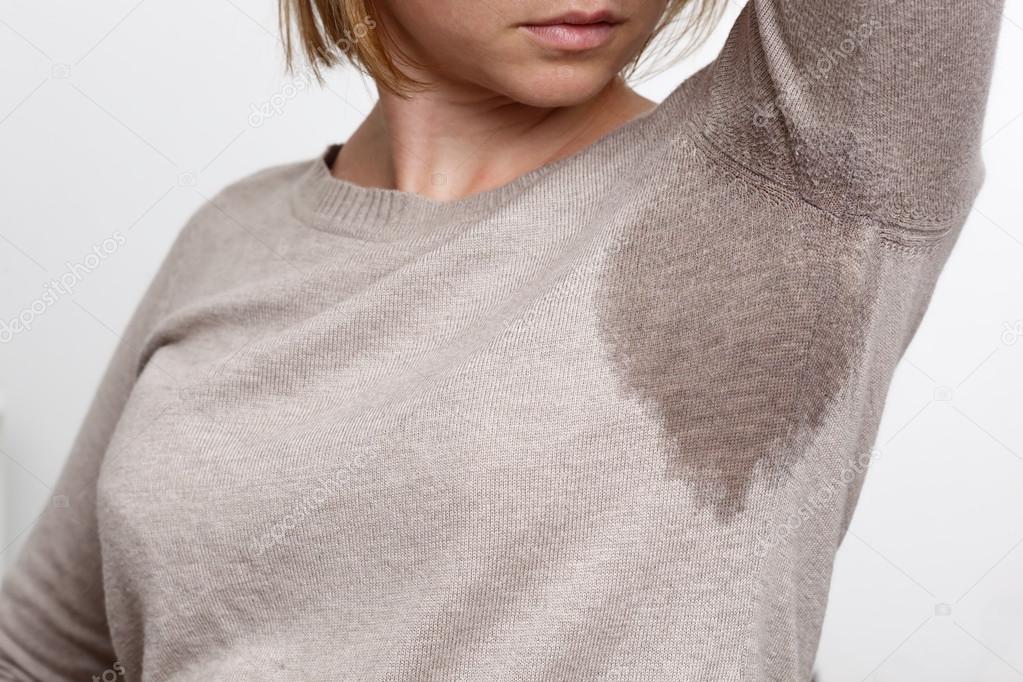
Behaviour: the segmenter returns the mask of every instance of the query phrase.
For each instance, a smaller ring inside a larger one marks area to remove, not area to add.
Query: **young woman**
[[[284,17],[293,38],[320,68],[351,58],[376,78],[381,100],[354,135],[314,159],[264,170],[228,187],[189,221],[145,296],[114,358],[48,507],[6,581],[0,606],[0,667],[6,679],[130,679],[791,680],[810,677],[833,560],[856,500],[893,369],[915,329],[982,179],[978,144],[1001,2],[754,0],[743,10],[719,58],[655,105],[629,90],[621,76],[668,21],[698,22],[716,9],[679,0],[288,0]]]

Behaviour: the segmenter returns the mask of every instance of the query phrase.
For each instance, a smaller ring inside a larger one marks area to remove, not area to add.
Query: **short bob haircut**
[[[415,64],[387,37],[383,24],[374,17],[373,0],[279,0],[279,16],[288,70],[293,72],[296,58],[299,54],[306,59],[317,81],[323,82],[322,71],[344,63],[351,63],[375,80],[377,84],[400,96],[408,98],[416,91],[429,86],[414,79],[401,69],[400,64]],[[676,56],[684,55],[700,43],[714,26],[724,5],[724,0],[668,0],[665,12],[652,34],[639,52],[623,69],[622,76],[631,77],[641,62],[663,58],[664,54],[652,55],[651,43],[670,27],[677,27],[675,40],[661,42],[668,45],[668,51],[681,45],[682,49]]]

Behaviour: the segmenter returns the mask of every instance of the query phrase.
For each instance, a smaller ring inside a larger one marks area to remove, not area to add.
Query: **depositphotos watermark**
[[[860,453],[853,461],[846,463],[836,475],[825,481],[821,481],[817,489],[807,496],[799,506],[781,523],[776,526],[762,541],[759,548],[760,556],[764,556],[773,548],[787,543],[792,535],[809,519],[831,506],[834,499],[844,490],[861,477],[872,461],[876,461],[881,455],[880,451]]]
[[[1003,344],[1010,346],[1017,345],[1023,338],[1023,320],[1017,320],[1011,322],[1007,321],[1003,323],[1003,327],[1001,335],[1001,340]]]
[[[303,91],[309,88],[316,78],[314,72],[310,69],[305,69],[283,84],[280,90],[264,102],[250,104],[250,113],[248,117],[248,124],[254,128],[259,128],[267,121],[278,116],[282,115],[287,105]],[[367,16],[346,31],[345,35],[337,41],[336,46],[339,51],[344,54],[351,54],[354,49],[356,43],[364,39],[377,25],[372,17]]]
[[[847,31],[845,36],[836,46],[818,52],[818,59],[806,67],[806,73],[816,81],[826,81],[839,64],[864,48],[871,37],[885,27],[881,21],[875,18],[858,25],[856,29]],[[780,115],[788,115],[795,104],[795,99],[802,94],[798,91],[794,92],[787,88],[780,88],[773,99],[767,102],[754,103],[754,125],[759,128],[765,127],[775,118]]]
[[[248,117],[248,124],[254,128],[260,128],[266,121],[283,114],[287,105],[297,97],[299,93],[309,88],[315,77],[311,70],[303,70],[285,83],[278,92],[262,103],[250,103],[250,113]]]
[[[103,261],[114,253],[127,242],[127,238],[119,231],[115,231],[111,236],[105,239],[100,244],[92,246],[92,252],[83,257],[79,262],[66,261],[65,271],[58,277],[45,284],[42,295],[28,304],[12,319],[0,319],[0,344],[10,343],[19,333],[31,330],[35,321],[63,297],[71,294],[79,283],[102,265]]]
[[[268,551],[284,541],[291,530],[305,522],[337,492],[350,482],[352,474],[363,467],[365,463],[361,453],[337,470],[331,475],[318,480],[316,486],[300,498],[294,508],[264,533],[253,540],[249,547],[250,555],[256,558],[261,557]]]

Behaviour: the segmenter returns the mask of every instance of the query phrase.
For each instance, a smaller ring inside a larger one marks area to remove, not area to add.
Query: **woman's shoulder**
[[[718,56],[702,71],[671,93],[665,101],[665,117],[720,165],[740,169],[746,176],[782,189],[832,213],[853,217],[867,217],[908,239],[941,240],[961,224],[983,180],[980,138],[1002,2],[998,0],[965,11],[958,3],[912,0],[896,3],[874,0],[863,3],[840,3],[823,13],[812,0],[752,0],[741,10]]]
[[[153,288],[160,290],[165,312],[182,308],[201,298],[226,292],[273,272],[292,267],[297,235],[308,231],[296,232],[291,203],[296,184],[315,160],[307,159],[268,166],[230,182],[214,193],[207,194],[178,231],[154,279]]]
[[[287,209],[289,198],[296,184],[317,159],[306,159],[275,164],[249,173],[229,182],[216,192],[205,199],[188,221],[185,228],[211,220],[215,223],[233,216],[250,218],[274,213],[277,208]]]
[[[203,248],[229,242],[241,247],[240,242],[264,239],[275,239],[274,233],[290,220],[293,197],[297,187],[320,157],[316,157],[271,165],[237,178],[210,195],[203,195],[204,199],[185,222],[178,239],[182,246],[190,244]]]
[[[289,187],[296,181],[309,169],[310,165],[317,161],[321,157],[308,158],[270,165],[245,175],[229,183],[221,190],[220,194],[235,194],[247,192],[261,193]]]

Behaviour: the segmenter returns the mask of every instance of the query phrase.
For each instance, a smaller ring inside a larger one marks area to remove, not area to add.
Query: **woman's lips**
[[[618,24],[606,22],[582,23],[560,23],[536,25],[525,24],[521,27],[544,46],[562,50],[578,51],[596,48],[606,43],[611,39]]]

